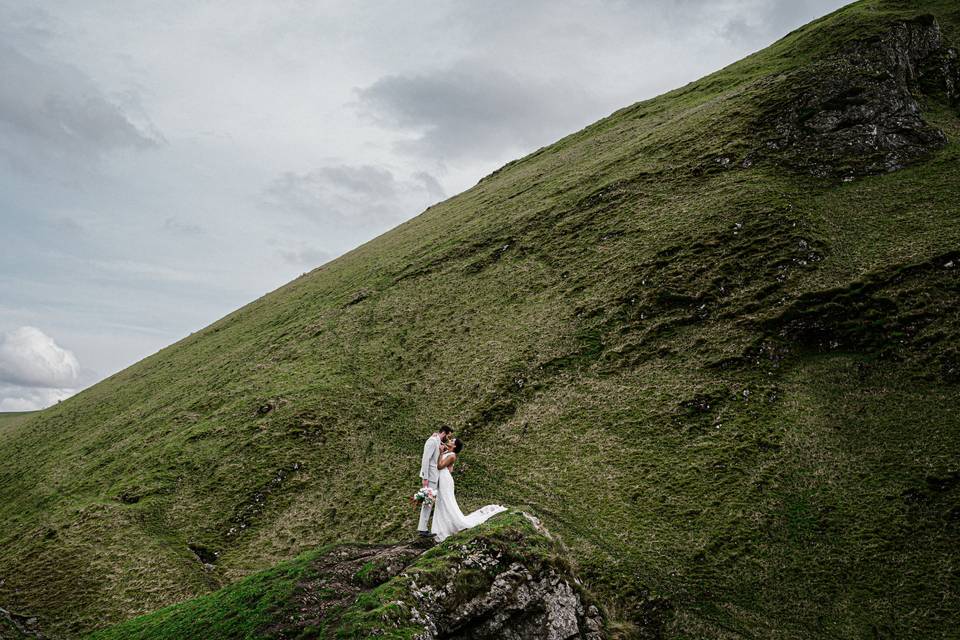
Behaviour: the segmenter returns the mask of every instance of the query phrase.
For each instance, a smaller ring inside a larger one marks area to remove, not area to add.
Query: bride
[[[463,448],[464,444],[460,438],[454,438],[452,442],[441,445],[441,452],[437,464],[439,471],[437,497],[431,529],[438,542],[442,542],[446,538],[462,530],[479,525],[494,515],[506,511],[506,507],[494,504],[485,506],[465,516],[458,505],[455,495],[455,486],[451,471],[459,453]]]

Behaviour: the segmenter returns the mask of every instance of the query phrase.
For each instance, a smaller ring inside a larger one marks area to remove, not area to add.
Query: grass
[[[960,244],[960,120],[954,107],[926,100],[925,117],[947,133],[950,143],[914,167],[847,183],[812,178],[767,161],[723,171],[712,168],[721,154],[739,158],[754,144],[764,107],[791,99],[790,87],[828,53],[924,12],[937,15],[946,36],[960,43],[960,16],[954,2],[871,0],[852,4],[733,66],[653,100],[640,102],[507,166],[455,197],[59,405],[12,424],[0,422],[0,605],[38,615],[52,633],[68,638],[201,595],[323,545],[341,541],[388,542],[405,538],[416,526],[405,498],[414,490],[421,440],[440,422],[452,422],[467,443],[457,472],[458,494],[465,511],[495,501],[534,512],[570,545],[581,576],[612,613],[624,637],[945,637],[954,631],[960,606],[956,561],[960,417],[956,372],[960,362],[957,271],[945,267]]]
[[[159,610],[117,626],[92,635],[91,640],[129,639],[136,638],[146,640],[180,640],[184,638],[223,638],[250,639],[263,637],[263,629],[282,616],[291,599],[298,582],[309,573],[311,561],[326,549],[305,554],[265,571],[250,576],[219,591]]]
[[[10,429],[14,426],[32,416],[36,412],[0,412],[0,430]]]

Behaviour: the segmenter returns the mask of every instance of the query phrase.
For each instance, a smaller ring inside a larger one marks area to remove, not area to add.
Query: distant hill
[[[955,633],[960,602],[960,159],[960,5],[954,0],[863,0],[803,27],[761,52],[658,98],[637,103],[491,174],[463,193],[83,392],[0,433],[0,607],[37,617],[50,635],[70,638],[213,590],[320,546],[340,542],[391,544],[407,539],[416,525],[408,504],[423,438],[438,424],[450,421],[467,443],[456,485],[465,511],[495,500],[536,514],[569,545],[577,570],[624,637],[715,638],[947,637]]]

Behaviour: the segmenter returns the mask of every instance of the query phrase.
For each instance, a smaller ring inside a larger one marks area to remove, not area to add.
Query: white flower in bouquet
[[[432,507],[436,501],[436,493],[431,487],[423,487],[411,498],[413,503],[418,506],[426,505]]]

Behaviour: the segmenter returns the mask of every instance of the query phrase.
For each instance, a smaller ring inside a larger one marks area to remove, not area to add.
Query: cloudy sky
[[[765,46],[797,26],[846,3],[842,0],[537,0],[431,1],[271,1],[0,0],[0,306],[0,411],[41,408],[119,370],[469,186],[495,168],[629,104],[691,81]]]

